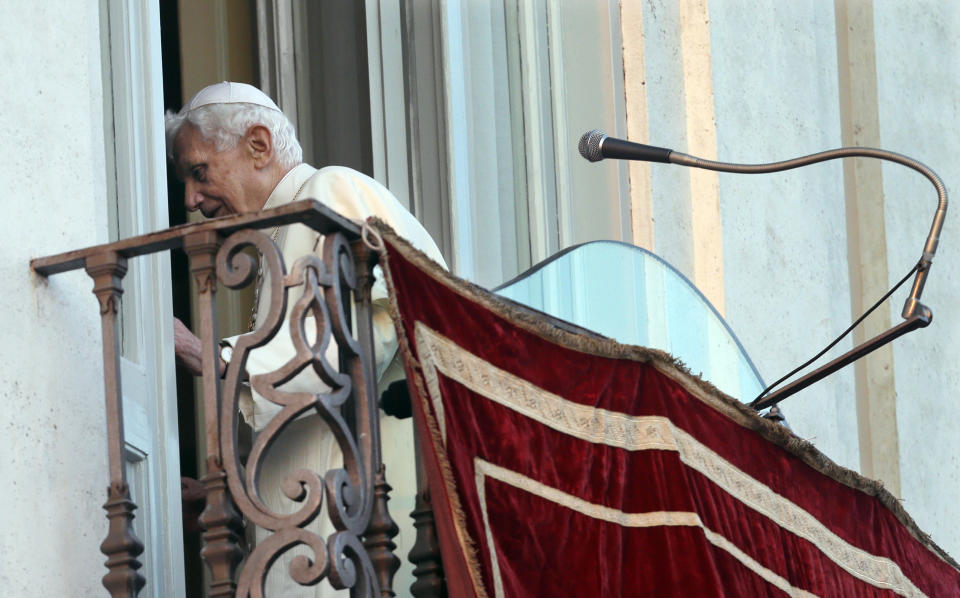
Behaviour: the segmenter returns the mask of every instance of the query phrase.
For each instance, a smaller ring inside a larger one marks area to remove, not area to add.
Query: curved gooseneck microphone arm
[[[849,147],[834,149],[784,161],[762,164],[735,164],[707,160],[668,149],[636,143],[610,137],[598,130],[585,132],[580,141],[579,149],[584,158],[592,162],[608,158],[661,162],[721,172],[748,174],[773,173],[840,158],[858,157],[873,158],[897,163],[919,172],[933,184],[938,196],[938,206],[918,264],[911,291],[903,307],[902,316],[906,321],[899,324],[777,391],[767,394],[768,388],[750,404],[753,408],[759,410],[769,407],[902,335],[918,328],[927,326],[932,320],[932,311],[919,301],[937,248],[948,205],[947,191],[940,177],[927,166],[911,158],[897,153],[875,148]]]
[[[754,174],[779,172],[834,159],[852,157],[861,157],[874,158],[897,163],[917,171],[928,179],[935,187],[938,197],[938,206],[924,246],[918,270],[914,280],[910,294],[902,310],[902,317],[908,319],[915,315],[925,315],[928,319],[933,317],[928,308],[919,302],[932,261],[937,248],[948,205],[947,191],[940,177],[927,166],[911,158],[897,153],[875,148],[847,147],[817,153],[794,159],[766,164],[735,164],[712,161],[673,151],[668,156],[669,163],[722,172]]]

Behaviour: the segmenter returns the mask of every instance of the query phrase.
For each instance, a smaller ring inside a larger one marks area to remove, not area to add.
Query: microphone
[[[940,177],[925,165],[904,155],[876,148],[856,147],[844,147],[777,162],[753,164],[737,164],[704,159],[669,149],[646,145],[610,137],[601,131],[594,129],[583,134],[578,144],[579,154],[592,163],[608,158],[667,163],[719,172],[750,174],[779,172],[830,160],[854,157],[879,159],[903,165],[923,175],[933,184],[938,196],[938,206],[918,264],[897,287],[908,279],[911,274],[916,273],[910,294],[901,312],[904,322],[853,349],[837,359],[789,385],[768,395],[769,390],[820,357],[823,353],[764,390],[750,405],[757,411],[772,405],[911,330],[927,326],[932,320],[932,311],[919,301],[937,248],[948,205],[946,189]],[[856,322],[854,326],[894,292],[895,287]]]
[[[673,150],[628,141],[616,138],[610,137],[601,131],[594,129],[583,134],[578,145],[580,154],[586,159],[592,162],[596,162],[606,158],[634,160],[653,162],[670,163],[670,156]]]

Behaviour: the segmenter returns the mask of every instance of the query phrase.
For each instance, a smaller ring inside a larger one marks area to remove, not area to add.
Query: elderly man
[[[239,83],[223,82],[204,88],[191,99],[178,114],[166,114],[167,147],[178,174],[185,184],[185,201],[188,211],[200,210],[207,218],[260,211],[305,198],[316,199],[348,218],[363,220],[372,215],[379,216],[410,242],[442,265],[440,251],[420,224],[381,184],[346,167],[315,168],[302,163],[302,152],[291,123],[270,98],[254,87]],[[299,420],[282,434],[262,472],[260,491],[273,509],[289,510],[289,502],[279,489],[286,473],[305,467],[320,473],[343,464],[331,434],[324,434],[320,418],[314,415]],[[390,419],[383,422],[384,451],[391,482],[398,487],[391,502],[404,513],[412,509],[415,490],[410,423]],[[396,351],[396,336],[389,316],[385,285],[378,279],[373,288],[377,377],[382,377]],[[289,268],[298,257],[321,251],[320,235],[303,225],[296,224],[270,231]],[[250,374],[266,373],[281,367],[294,353],[285,329],[272,342],[252,352],[246,366]],[[175,323],[175,347],[178,358],[196,374],[200,372],[200,341],[177,319]],[[279,408],[253,392],[240,403],[246,420],[259,432]],[[287,391],[322,392],[322,383],[309,368],[280,389]],[[315,589],[302,589],[300,594],[293,594],[290,579],[282,580],[283,596],[317,596]],[[412,531],[401,525],[400,548],[412,546]],[[268,300],[254,307],[255,326],[261,325]],[[221,358],[229,361],[232,339],[225,339]],[[333,530],[327,523],[315,530],[324,537]],[[278,562],[272,569],[285,571],[284,562]]]

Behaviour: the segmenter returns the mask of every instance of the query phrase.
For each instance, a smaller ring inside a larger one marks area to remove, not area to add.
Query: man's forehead
[[[173,155],[174,161],[177,166],[187,166],[205,160],[214,149],[212,143],[205,140],[193,126],[187,123],[180,130],[174,140],[173,149]]]

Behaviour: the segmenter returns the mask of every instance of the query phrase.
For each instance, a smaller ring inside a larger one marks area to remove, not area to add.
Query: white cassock
[[[417,248],[443,266],[444,262],[435,243],[422,226],[384,186],[367,176],[345,167],[327,167],[319,170],[302,163],[290,171],[279,183],[266,202],[264,209],[274,208],[296,200],[315,199],[346,217],[359,222],[376,215]],[[295,511],[297,505],[284,496],[281,489],[282,480],[289,472],[302,468],[310,469],[323,475],[328,469],[343,467],[342,455],[333,437],[318,415],[312,413],[297,420],[281,433],[261,467],[260,488],[262,497],[270,508],[282,513]],[[413,566],[405,559],[416,538],[409,514],[413,509],[416,490],[412,421],[383,416],[380,420],[383,455],[388,483],[393,487],[388,505],[392,516],[401,529],[395,540],[402,565],[394,579],[394,591],[401,597],[409,594]],[[386,285],[378,269],[372,293],[376,370],[380,387],[403,376],[397,352],[397,337],[390,317]],[[312,588],[301,587],[289,578],[288,567],[293,555],[304,554],[312,558],[310,551],[300,547],[290,551],[273,565],[266,584],[267,595],[294,597],[340,596],[348,593],[334,591],[327,580]],[[301,223],[280,228],[277,240],[288,272],[299,257],[312,254],[322,257],[322,236]],[[251,352],[247,362],[247,370],[250,376],[275,371],[295,355],[284,317],[284,326],[270,343]],[[280,408],[247,388],[241,398],[241,411],[256,433],[261,430]],[[315,393],[327,388],[308,366],[297,377],[280,387],[282,391]],[[269,309],[268,276],[265,272],[257,309],[256,328],[261,325]],[[309,528],[324,538],[335,530],[327,517],[326,504],[321,515]],[[300,296],[300,287],[291,287],[288,299],[288,311]],[[257,528],[256,542],[264,540],[270,532]],[[336,347],[331,342],[331,365],[336,366]],[[223,342],[233,345],[234,337]]]

